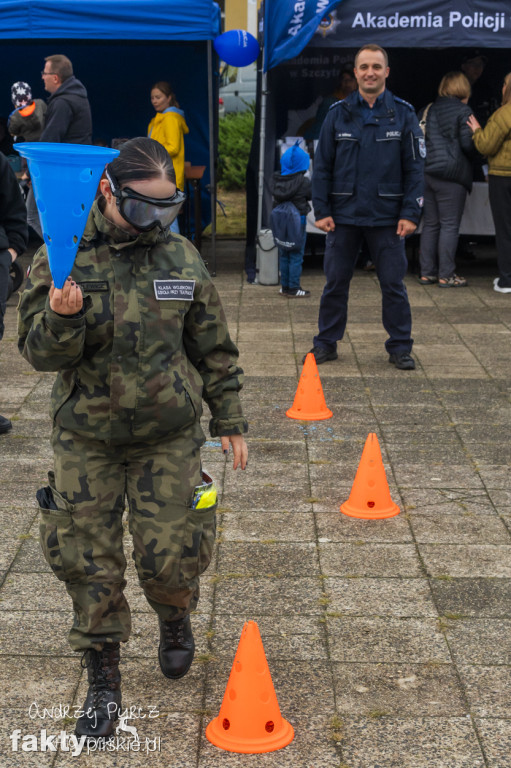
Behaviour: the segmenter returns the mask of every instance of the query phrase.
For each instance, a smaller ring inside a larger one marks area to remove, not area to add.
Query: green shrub
[[[219,156],[218,179],[220,185],[227,190],[244,189],[246,170],[254,128],[254,113],[253,108],[243,112],[227,113],[219,122]]]

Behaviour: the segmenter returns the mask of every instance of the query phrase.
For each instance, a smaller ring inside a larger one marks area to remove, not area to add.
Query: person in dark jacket
[[[83,144],[92,144],[92,123],[91,112],[86,90],[84,86],[73,74],[72,62],[65,55],[53,55],[45,58],[45,65],[42,74],[45,90],[50,93],[47,103],[45,126],[40,138],[41,141]]]
[[[310,160],[309,155],[298,146],[299,142],[296,144],[288,149],[281,158],[281,172],[274,173],[274,185],[273,189],[274,207],[283,202],[289,201],[295,205],[301,218],[301,229],[302,241],[299,248],[290,251],[279,247],[279,258],[281,278],[280,294],[284,296],[302,298],[310,297],[310,291],[301,288],[301,279],[303,259],[306,239],[306,215],[311,209],[309,202],[311,195],[311,180],[304,175],[309,170]]]
[[[31,87],[28,83],[21,81],[16,81],[11,87],[11,99],[14,106],[14,111],[9,115],[8,124],[9,133],[14,137],[17,142],[25,142],[38,141],[44,126],[47,107],[46,103],[41,99],[33,99]]]
[[[316,226],[327,233],[324,266],[327,281],[322,295],[319,314],[319,332],[314,338],[312,351],[318,364],[337,359],[336,342],[343,338],[346,325],[349,287],[362,240],[366,239],[382,290],[382,322],[389,336],[385,344],[390,363],[401,369],[413,369],[410,305],[403,280],[408,268],[403,239],[414,232],[419,221],[423,199],[423,173],[425,142],[413,107],[385,89],[389,71],[387,54],[381,47],[370,44],[360,49],[355,59],[355,74],[358,90],[331,107],[322,128],[315,155],[312,188]]]
[[[39,140],[44,127],[47,108],[46,102],[41,99],[33,99],[30,85],[23,81],[17,81],[11,87],[11,98],[15,108],[9,117],[8,128],[16,142],[33,142]],[[28,189],[26,197],[27,223],[42,238],[42,231],[26,159],[22,157],[22,180]]]
[[[25,251],[28,241],[28,231],[25,205],[17,179],[5,156],[0,151],[0,341],[4,332],[4,315],[9,292],[9,278],[11,267],[16,258]],[[0,434],[8,432],[12,427],[10,420],[0,415]]]
[[[455,258],[458,241],[459,229],[467,194],[472,189],[474,148],[471,131],[466,122],[473,110],[467,105],[471,90],[469,81],[462,72],[449,72],[441,80],[436,101],[418,114],[425,122],[426,146],[424,218],[420,242],[420,282],[425,285],[436,283],[441,287],[463,287],[467,285],[466,279],[455,274]]]

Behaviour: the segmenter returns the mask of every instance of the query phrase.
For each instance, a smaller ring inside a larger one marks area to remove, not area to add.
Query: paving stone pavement
[[[207,440],[203,459],[220,486],[219,536],[214,560],[203,581],[202,598],[193,622],[198,648],[189,676],[174,683],[163,678],[156,665],[157,621],[137,586],[133,566],[128,566],[128,597],[133,610],[133,635],[122,654],[124,705],[146,716],[133,721],[141,739],[161,739],[159,751],[72,755],[63,751],[12,750],[11,733],[20,728],[21,737],[73,729],[72,708],[82,704],[87,684],[78,657],[67,647],[66,636],[72,617],[66,591],[53,577],[39,550],[35,493],[50,466],[48,403],[53,375],[34,372],[16,351],[16,297],[9,302],[5,336],[0,346],[0,413],[13,419],[13,431],[0,437],[0,709],[0,767],[118,766],[168,768],[506,768],[511,765],[511,497],[510,473],[511,297],[491,290],[496,265],[491,248],[468,269],[469,288],[457,290],[419,285],[413,275],[406,277],[414,318],[416,371],[399,371],[387,363],[380,317],[380,291],[374,274],[357,271],[352,282],[347,337],[339,346],[339,359],[318,368],[332,418],[322,422],[300,422],[285,417],[296,390],[303,355],[310,347],[324,278],[318,267],[305,270],[302,284],[313,292],[311,299],[283,299],[275,286],[248,285],[243,278],[243,243],[219,242],[217,283],[246,374],[243,402],[250,425],[248,470],[234,473],[214,440]],[[248,619],[258,622],[282,715],[294,725],[295,739],[284,750],[264,755],[240,755],[219,750],[205,739],[205,726],[218,713],[243,624]],[[402,509],[397,518],[363,522],[343,516],[338,506],[347,499],[368,432],[378,435],[392,497]],[[59,719],[59,707],[71,706],[71,714]]]

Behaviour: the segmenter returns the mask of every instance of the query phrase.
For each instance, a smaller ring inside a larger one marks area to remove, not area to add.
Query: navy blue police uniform
[[[346,324],[349,287],[362,240],[366,239],[382,291],[382,322],[389,336],[385,343],[388,354],[409,353],[412,347],[410,305],[403,280],[407,270],[404,240],[396,234],[398,220],[405,219],[418,224],[423,203],[425,141],[412,106],[385,89],[371,109],[358,90],[332,106],[322,127],[315,155],[312,188],[313,205],[316,221],[331,216],[335,223],[335,231],[327,233],[324,260],[324,269],[327,281],[321,298],[318,335],[314,339],[314,346],[334,353],[337,341],[343,338]]]

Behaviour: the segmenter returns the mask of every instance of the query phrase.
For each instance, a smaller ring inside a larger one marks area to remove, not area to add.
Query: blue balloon
[[[257,60],[260,50],[258,42],[255,37],[246,31],[242,30],[230,30],[217,37],[214,41],[214,47],[221,59],[230,65],[240,67],[246,66]]]

